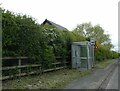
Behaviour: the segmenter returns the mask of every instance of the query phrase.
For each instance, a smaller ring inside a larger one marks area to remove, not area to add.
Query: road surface
[[[118,89],[118,68],[117,66],[108,84],[106,88],[107,89]]]
[[[116,61],[114,64],[110,64],[110,65],[103,69],[99,69],[93,72],[94,73],[90,75],[82,78],[80,79],[75,80],[73,81],[64,88],[65,89],[102,89],[100,88],[105,89],[118,89],[118,66]]]

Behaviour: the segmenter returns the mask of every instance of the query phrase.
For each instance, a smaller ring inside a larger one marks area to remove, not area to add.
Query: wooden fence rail
[[[24,61],[29,59],[33,59],[32,58],[24,57],[5,57],[0,59],[2,59],[2,63],[3,61],[7,61],[8,65],[11,61],[9,60],[13,60],[13,62],[15,58],[15,61],[18,61],[17,66],[16,64],[11,66],[4,66],[4,63],[3,65],[1,71],[2,69],[2,78],[0,78],[0,80],[10,79],[16,77],[25,76],[26,75],[37,74],[46,72],[51,71],[62,69],[67,67],[66,63],[67,65],[69,62],[64,61],[66,62],[56,62],[52,63],[53,67],[49,69],[43,69],[41,65],[42,64],[32,64],[34,63],[30,64],[29,63],[24,65],[24,64],[21,63]],[[13,74],[10,74],[12,73],[8,71],[13,70],[17,72]],[[26,71],[27,72],[22,72],[22,69],[25,69]],[[4,75],[4,74],[6,70],[7,75]],[[61,57],[57,57],[57,59],[61,59]],[[29,69],[33,69],[34,68],[37,70],[31,70]],[[56,66],[59,65],[61,66]]]

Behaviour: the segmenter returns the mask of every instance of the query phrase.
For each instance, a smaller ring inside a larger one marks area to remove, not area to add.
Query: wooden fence
[[[67,67],[67,64],[70,63],[65,61],[63,62],[62,58],[63,57],[56,57],[56,61],[57,62],[52,63],[52,68],[43,69],[41,64],[38,64],[37,62],[37,64],[32,61],[29,61],[33,59],[32,58],[24,57],[4,57],[6,58],[2,58],[2,78],[0,78],[2,80],[9,79],[22,76],[34,74],[38,74],[51,71],[62,69]],[[62,61],[57,61],[58,60],[62,60]],[[27,61],[29,62],[26,62]]]

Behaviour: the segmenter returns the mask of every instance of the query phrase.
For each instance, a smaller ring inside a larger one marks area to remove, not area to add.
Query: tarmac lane
[[[118,63],[116,62],[112,64],[111,64],[105,68],[103,69],[97,69],[97,70],[93,72],[94,73],[90,75],[79,79],[77,79],[73,81],[64,88],[64,90],[67,89],[95,89],[93,90],[97,89],[96,90],[100,88],[103,89],[118,89],[118,65],[115,65]],[[105,80],[108,76],[109,79]],[[110,74],[111,73],[113,74]]]
[[[108,84],[107,85],[106,89],[118,89],[118,68],[117,66]]]
[[[106,88],[107,89],[111,89],[111,90],[115,89],[119,89],[117,90],[120,91],[120,60],[119,58],[118,64],[109,82]]]

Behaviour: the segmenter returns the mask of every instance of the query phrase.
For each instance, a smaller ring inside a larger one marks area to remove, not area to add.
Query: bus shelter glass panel
[[[80,48],[80,54],[81,64],[81,68],[87,68],[87,61],[88,63],[87,58],[87,46],[85,45],[81,45]]]
[[[87,57],[87,47],[85,45],[81,45],[80,48],[80,57]]]

